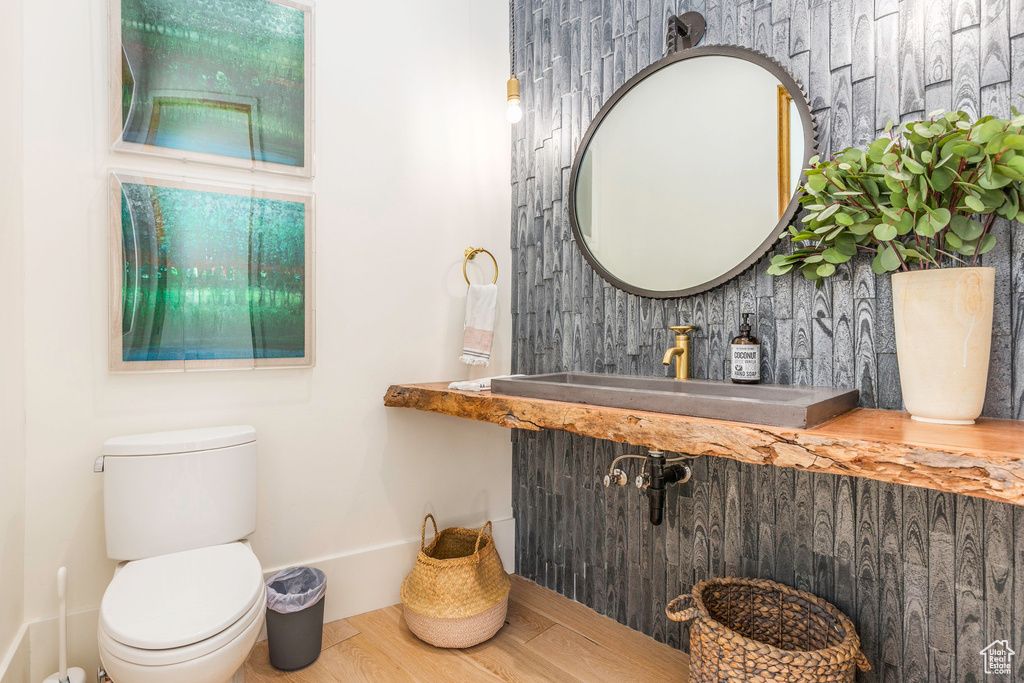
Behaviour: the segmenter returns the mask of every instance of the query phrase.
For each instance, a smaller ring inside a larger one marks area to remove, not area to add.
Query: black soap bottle
[[[743,313],[743,322],[740,328],[740,335],[733,339],[730,346],[730,373],[732,382],[743,384],[758,384],[760,380],[760,354],[761,348],[759,340],[751,335],[751,327],[748,321],[750,313]]]

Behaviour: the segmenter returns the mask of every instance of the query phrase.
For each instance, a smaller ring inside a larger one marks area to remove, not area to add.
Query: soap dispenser
[[[730,373],[732,382],[742,384],[758,384],[760,380],[760,354],[761,348],[759,340],[751,335],[751,327],[748,320],[750,313],[744,313],[739,335],[732,340],[730,348]]]

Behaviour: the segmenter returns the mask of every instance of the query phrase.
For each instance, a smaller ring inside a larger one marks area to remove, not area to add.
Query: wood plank
[[[1009,637],[1015,642],[1024,642],[1024,599],[1024,568],[1024,545],[1024,507],[1013,507],[1014,543],[1014,565],[1016,570],[1013,588],[1012,615],[1013,630]],[[1024,680],[1024,656],[1015,661],[1011,676],[1012,680]]]
[[[951,495],[931,490],[928,494],[928,563],[929,567],[928,612],[928,680],[932,683],[942,683],[953,680],[956,634],[955,612],[954,501]]]
[[[904,675],[907,680],[923,681],[927,679],[928,645],[928,566],[929,562],[928,543],[928,516],[927,491],[907,487],[904,491],[903,504],[903,624],[904,638],[903,647]]]
[[[878,19],[875,23],[875,83],[876,89],[875,102],[876,106],[875,121],[875,128],[879,130],[884,128],[888,120],[898,120],[900,111],[899,106],[899,14],[890,14]]]
[[[813,577],[814,593],[830,601],[834,600],[835,586],[835,521],[836,505],[835,478],[826,476],[815,475],[812,482],[813,508],[812,546],[813,560]]]
[[[640,663],[624,658],[621,650],[601,646],[578,633],[561,625],[557,624],[526,644],[530,650],[545,658],[555,667],[566,673],[571,673],[582,680],[598,683],[620,683],[624,682],[651,683],[657,681],[674,682],[679,680],[687,669],[676,668],[667,670],[648,663]]]
[[[508,683],[523,683],[543,681],[552,681],[558,683],[570,683],[579,680],[575,674],[565,671],[537,652],[532,645],[515,642],[508,639],[496,637],[481,644],[463,651],[464,655],[483,670],[499,679]],[[567,658],[559,661],[565,668],[572,668],[574,662]],[[547,629],[529,642],[534,642],[550,629]],[[567,628],[560,625],[554,625],[550,628],[562,629]]]
[[[418,680],[406,671],[366,636],[360,634],[322,653],[320,658],[315,666],[317,670],[328,674],[331,678],[322,678],[317,680],[345,683],[352,681],[389,681],[401,682]]]
[[[756,518],[743,508],[741,501],[741,467],[736,461],[727,461],[715,470],[721,470],[721,478],[713,477],[713,486],[712,501],[724,500],[723,514],[717,524],[713,521],[711,538],[715,538],[714,528],[721,528],[722,561],[725,576],[737,576],[742,575],[743,540],[746,535],[745,527],[754,523]],[[724,496],[718,497],[713,490],[720,485],[724,491]],[[713,548],[712,557],[716,553]]]
[[[552,626],[556,622],[523,604],[516,599],[517,595],[513,594],[510,598],[508,612],[506,618],[506,623],[501,632],[502,636],[524,644]]]
[[[1008,0],[985,0],[981,5],[980,38],[981,42],[980,57],[980,83],[982,87],[1010,80],[1010,40]]]
[[[812,112],[829,107],[832,99],[830,77],[830,3],[820,3],[810,7],[810,50],[816,56],[810,63],[810,77],[808,85],[808,93]]]
[[[976,27],[971,27],[953,34],[952,39],[953,69],[952,76],[953,94],[952,109],[965,111],[973,118],[979,117],[980,108],[980,76],[979,71],[980,29]]]
[[[559,625],[569,625],[573,630],[606,650],[619,653],[623,658],[638,665],[653,666],[663,671],[674,672],[678,678],[680,671],[688,670],[688,657],[683,653],[658,643],[651,638],[599,614],[584,605],[555,597],[534,583],[517,576],[512,576],[514,599],[522,604],[554,621]]]
[[[853,0],[852,9],[852,39],[851,44],[856,47],[856,59],[851,59],[852,71],[852,80],[856,82],[873,77],[875,73],[875,44],[874,21],[874,0]]]
[[[400,605],[349,618],[350,623],[379,648],[386,652],[408,674],[418,681],[435,681],[439,683],[448,683],[453,679],[496,681],[502,680],[481,668],[463,653],[457,650],[446,650],[432,647],[415,637],[405,625]]]
[[[816,428],[800,430],[499,395],[448,390],[447,383],[419,385],[392,385],[385,398],[385,406],[410,408],[495,423],[507,427],[529,430],[551,429],[671,452],[723,457],[759,465],[772,465],[833,474],[846,474],[1018,504],[1024,503],[1024,456],[1019,445],[1024,437],[1024,424],[1015,421],[982,419],[972,426],[933,425],[912,420],[903,412],[856,409]]]
[[[899,29],[900,113],[923,110],[924,106],[925,85],[924,72],[925,48],[924,36],[926,0],[903,0],[900,2]]]
[[[965,683],[980,682],[982,678],[982,670],[977,663],[977,654],[990,642],[985,639],[984,618],[984,573],[983,502],[965,497],[957,497],[955,516],[955,592],[956,616],[955,655],[956,669],[954,679]]]
[[[880,664],[882,680],[903,680],[903,635],[902,526],[902,489],[892,484],[884,483],[879,486],[879,576],[880,608],[879,620]]]
[[[856,608],[853,615],[862,644],[862,650],[876,672],[879,668],[880,652],[878,635],[880,603],[879,587],[878,508],[878,493],[879,483],[871,480],[856,480],[856,579],[857,583],[856,598]]]
[[[856,479],[849,477],[836,478],[835,487],[835,513],[833,519],[834,526],[833,537],[834,577],[833,604],[847,615],[855,615],[857,586],[856,565],[856,523],[855,490]]]
[[[924,84],[929,85],[949,80],[952,74],[951,62],[952,42],[951,24],[952,20],[952,0],[928,0],[927,10],[924,14]]]
[[[795,537],[794,560],[794,587],[809,592],[815,592],[814,581],[813,529],[814,529],[813,479],[811,474],[801,471],[797,471],[794,477],[794,506],[795,510],[794,529]]]
[[[1013,587],[1015,580],[1013,507],[1005,504],[985,502],[983,508],[984,594],[984,604],[985,644],[994,639],[1010,639],[1013,635],[1012,607],[1013,595]]]

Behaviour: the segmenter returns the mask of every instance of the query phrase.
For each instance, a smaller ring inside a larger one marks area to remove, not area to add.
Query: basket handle
[[[870,671],[872,667],[866,657],[862,651],[858,649],[855,659],[856,664],[860,670],[865,672]]]
[[[686,622],[692,620],[700,614],[700,610],[695,607],[690,607],[686,609],[682,609],[684,602],[694,600],[692,593],[679,596],[671,601],[667,606],[665,611],[669,619],[679,622]]]
[[[438,533],[436,522],[432,514],[428,513],[424,519],[421,532],[421,551],[425,550],[425,537],[427,522],[428,520],[432,523],[434,531],[434,537],[436,537]]]
[[[489,537],[493,543],[492,525],[491,521],[487,521],[484,526],[480,530],[476,542],[474,550],[474,555],[480,552],[480,543],[483,538],[485,533]]]

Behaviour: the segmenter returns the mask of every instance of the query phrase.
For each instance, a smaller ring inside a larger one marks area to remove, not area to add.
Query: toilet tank
[[[257,488],[256,432],[251,426],[231,426],[155,433],[113,438],[103,445],[104,507],[107,555],[114,560],[134,560],[236,541],[255,531]]]

